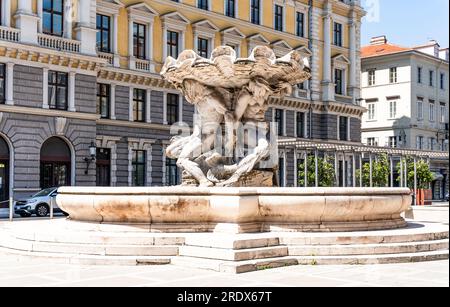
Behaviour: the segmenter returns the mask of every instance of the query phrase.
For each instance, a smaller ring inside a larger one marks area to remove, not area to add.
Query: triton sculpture
[[[162,77],[183,93],[187,101],[195,106],[198,113],[194,122],[193,133],[189,136],[175,136],[166,151],[168,158],[177,159],[177,164],[183,171],[183,185],[191,185],[208,187],[215,186],[231,187],[236,186],[273,186],[278,160],[276,143],[272,146],[268,136],[269,124],[264,117],[268,107],[269,97],[283,97],[292,93],[293,86],[311,78],[307,60],[294,50],[278,60],[271,48],[260,46],[254,48],[249,58],[237,58],[234,50],[228,46],[220,46],[213,51],[210,59],[201,57],[191,50],[183,51],[177,59],[168,57],[161,71]],[[267,160],[272,163],[262,163]]]

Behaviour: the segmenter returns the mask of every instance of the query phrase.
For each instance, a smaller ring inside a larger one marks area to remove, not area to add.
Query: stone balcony
[[[114,63],[114,54],[110,53],[108,53],[97,51],[98,57],[104,59],[106,59],[108,64],[111,65],[115,64]]]
[[[8,27],[0,26],[0,40],[4,40],[14,42],[18,42],[20,38],[20,30],[13,28]]]
[[[53,49],[60,51],[71,52],[76,53],[80,53],[81,42],[80,41],[64,38],[58,36],[54,36],[40,33],[38,33],[38,44],[43,47]]]

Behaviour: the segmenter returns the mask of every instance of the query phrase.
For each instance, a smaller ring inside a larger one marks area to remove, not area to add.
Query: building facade
[[[441,151],[448,152],[449,120],[449,72],[448,49],[442,49],[434,40],[422,46],[407,48],[388,43],[387,38],[383,36],[372,39],[371,45],[362,48],[362,96],[364,100],[363,105],[369,110],[363,115],[362,132],[362,138],[365,145],[432,151]],[[448,187],[448,161],[432,160],[431,167],[435,175],[435,180],[432,185],[433,199],[443,199]]]
[[[240,57],[247,57],[256,45],[270,46],[279,57],[292,50],[298,50],[311,60],[312,79],[296,88],[292,96],[282,100],[273,99],[266,118],[280,122],[280,138],[336,140],[349,143],[360,143],[361,116],[364,110],[359,104],[360,52],[360,22],[364,13],[358,1],[316,0],[289,1],[183,0],[176,1],[160,0],[67,0],[63,1],[41,0],[1,0],[0,28],[0,201],[12,196],[16,199],[32,194],[42,188],[62,185],[99,186],[157,186],[178,184],[180,177],[175,161],[165,158],[164,150],[171,138],[170,127],[174,122],[185,122],[192,127],[194,107],[158,75],[166,56],[177,56],[183,49],[193,49],[208,58],[215,47],[224,44],[233,47]],[[295,150],[281,147],[283,185],[295,186],[293,163]]]

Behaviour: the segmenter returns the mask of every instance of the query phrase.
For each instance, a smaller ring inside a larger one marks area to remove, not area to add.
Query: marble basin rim
[[[147,227],[149,231],[162,232],[201,232],[218,231],[249,232],[272,231],[353,231],[402,228],[407,225],[401,214],[409,209],[411,204],[410,190],[406,188],[235,188],[204,188],[176,186],[174,187],[60,187],[56,199],[57,205],[69,214],[71,220],[86,222],[135,225]]]

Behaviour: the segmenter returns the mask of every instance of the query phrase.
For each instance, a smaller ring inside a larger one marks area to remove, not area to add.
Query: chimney
[[[373,45],[380,45],[387,44],[387,38],[384,34],[383,36],[373,37],[371,39],[370,44]]]

